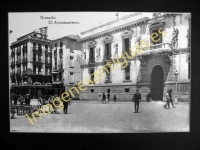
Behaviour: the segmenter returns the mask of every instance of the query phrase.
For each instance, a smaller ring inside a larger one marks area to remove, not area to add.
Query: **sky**
[[[74,35],[80,35],[80,33],[100,25],[117,19],[116,12],[32,12],[34,13],[28,12],[24,12],[22,13],[9,13],[9,30],[10,30],[14,31],[9,35],[9,45],[13,42],[15,42],[18,38],[31,32],[39,28],[48,26],[48,39],[52,40],[73,34]],[[58,21],[56,22],[63,21],[68,22],[70,21],[79,22],[79,24],[49,24],[49,21]],[[130,14],[135,13],[136,12],[119,12],[118,14],[118,18],[120,18]],[[42,19],[42,17],[52,17],[52,16],[57,18],[55,19]]]

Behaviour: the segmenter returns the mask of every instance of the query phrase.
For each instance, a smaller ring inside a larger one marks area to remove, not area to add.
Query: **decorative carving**
[[[162,13],[153,13],[153,18],[155,18],[162,15],[160,14]]]
[[[161,54],[162,55],[165,57],[165,62],[170,65],[172,64],[172,53],[170,52],[166,52]]]
[[[97,54],[96,56],[96,60],[99,61],[101,60],[100,51],[101,50],[100,47],[95,49]]]
[[[118,56],[118,43],[114,44],[113,42],[113,47],[115,50],[114,58],[116,59]]]
[[[136,37],[135,44],[139,44],[140,46],[141,42],[141,37],[139,36],[140,37]]]
[[[139,60],[141,63],[142,67],[146,67],[147,66],[146,57],[142,56],[141,57],[140,55]]]
[[[190,17],[188,17],[188,23],[187,36],[186,36],[188,40],[188,47],[190,47]]]
[[[178,45],[178,36],[179,32],[178,28],[174,28],[173,26],[172,38],[171,43],[172,45],[171,46],[172,50],[177,49]]]

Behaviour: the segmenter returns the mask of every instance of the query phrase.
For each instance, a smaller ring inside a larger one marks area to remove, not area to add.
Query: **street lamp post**
[[[177,85],[178,73],[177,69],[175,73],[174,72],[176,84],[176,88],[175,101],[174,103],[178,103],[177,94],[178,96]]]
[[[108,96],[107,87],[107,83],[108,79],[106,77],[106,101],[108,104]]]
[[[99,102],[101,102],[101,98],[100,87],[100,83],[99,85]]]

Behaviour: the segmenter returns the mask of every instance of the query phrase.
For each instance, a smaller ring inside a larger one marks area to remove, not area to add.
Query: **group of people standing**
[[[106,96],[104,92],[103,95],[103,102],[101,103],[106,104]],[[114,94],[113,101],[114,102],[116,102],[117,98],[116,94]],[[110,93],[108,93],[108,102],[110,102]]]
[[[30,105],[30,95],[28,93],[24,96],[20,94],[19,95],[18,97],[17,94],[13,93],[12,92],[11,101],[11,102],[14,101],[14,105],[17,105],[17,101],[19,101],[21,106],[22,104],[23,106],[24,101],[26,104],[26,105]]]
[[[141,100],[141,94],[140,94],[138,89],[137,88],[136,92],[133,97],[133,101],[135,102],[135,113],[138,113],[139,107],[139,103]],[[174,108],[175,108],[172,100],[172,89],[171,89],[167,91],[166,96],[166,100],[167,100],[165,105],[163,107],[167,109],[167,105],[169,109],[170,107],[170,102],[173,107]],[[147,102],[150,102],[151,100],[151,96],[150,91],[147,95]]]

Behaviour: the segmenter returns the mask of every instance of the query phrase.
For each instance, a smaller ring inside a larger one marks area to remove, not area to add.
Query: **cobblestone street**
[[[11,119],[10,126],[11,126],[10,131],[13,132],[55,132],[68,133],[72,132],[85,133],[116,133],[123,132],[127,133],[144,132],[189,132],[189,118],[190,108],[188,102],[176,104],[175,105],[176,108],[165,109],[161,106],[163,106],[164,102],[141,102],[140,105],[139,113],[134,113],[134,103],[128,102],[119,102],[115,103],[111,102],[106,104],[102,104],[96,101],[84,102],[74,101],[68,108],[68,114],[64,114],[62,110],[57,114],[49,114],[45,115],[41,113],[42,119],[38,118],[36,123],[33,118],[31,118],[34,123],[33,126],[25,116],[15,116],[16,119]]]

